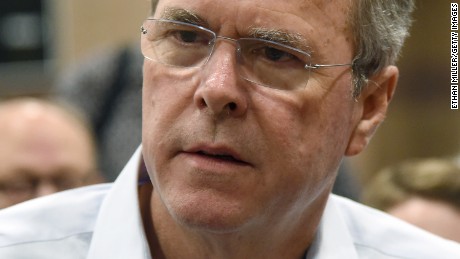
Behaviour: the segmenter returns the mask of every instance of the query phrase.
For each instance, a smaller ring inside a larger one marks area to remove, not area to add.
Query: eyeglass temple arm
[[[306,64],[305,67],[307,69],[313,69],[326,68],[342,66],[348,66],[352,65],[352,63],[349,63],[345,64],[316,64],[310,65]]]

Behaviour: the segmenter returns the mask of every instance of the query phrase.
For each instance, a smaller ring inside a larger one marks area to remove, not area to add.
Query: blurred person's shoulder
[[[330,203],[335,208],[339,218],[346,226],[349,237],[352,241],[359,258],[398,258],[411,259],[460,258],[460,244],[453,241],[447,240],[414,226],[383,212],[342,197],[332,195]]]
[[[92,237],[93,231],[102,201],[110,188],[111,184],[100,184],[70,190],[38,198],[7,208],[0,210],[0,258],[84,258],[87,252]]]

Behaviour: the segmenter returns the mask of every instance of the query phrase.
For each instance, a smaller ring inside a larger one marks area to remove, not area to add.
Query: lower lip
[[[206,171],[218,173],[235,172],[235,170],[240,170],[246,167],[251,166],[247,163],[243,162],[226,160],[204,155],[203,154],[183,152],[179,154],[190,162],[193,167]]]

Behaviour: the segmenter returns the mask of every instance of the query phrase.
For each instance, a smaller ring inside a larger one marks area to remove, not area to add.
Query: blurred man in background
[[[58,104],[42,100],[27,98],[21,98],[0,102],[0,209],[26,200],[64,190],[102,181],[97,169],[95,147],[92,135],[85,123],[80,117],[77,112]]]
[[[387,212],[406,221],[431,232],[455,241],[460,242],[460,166],[454,161],[447,159],[423,159],[404,162],[398,165],[381,170],[370,184],[366,186],[363,199],[365,203],[379,209]]]
[[[137,44],[117,49],[96,50],[93,54],[65,72],[58,81],[54,90],[55,94],[60,98],[80,109],[87,117],[94,132],[98,148],[99,165],[107,181],[114,181],[141,141],[141,120],[142,65],[143,59],[138,42]]]

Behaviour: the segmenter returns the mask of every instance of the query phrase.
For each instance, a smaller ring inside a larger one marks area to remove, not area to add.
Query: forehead
[[[170,9],[183,9],[191,12],[204,20],[210,29],[221,35],[231,37],[243,37],[248,35],[251,29],[259,28],[284,31],[294,35],[299,35],[308,43],[308,47],[321,56],[337,48],[338,44],[344,46],[351,55],[352,49],[351,38],[348,19],[351,6],[351,0],[286,0],[282,1],[276,0],[198,0],[194,1],[180,0],[160,0],[155,13],[155,18],[160,18]],[[343,49],[339,55],[344,54]]]
[[[65,114],[56,109],[48,107],[36,105],[29,106],[17,106],[3,107],[0,110],[0,144],[0,173],[8,172],[19,166],[25,166],[49,168],[60,166],[72,166],[76,168],[85,168],[92,165],[93,161],[92,156],[93,152],[91,143],[89,137],[83,128],[71,119]]]

